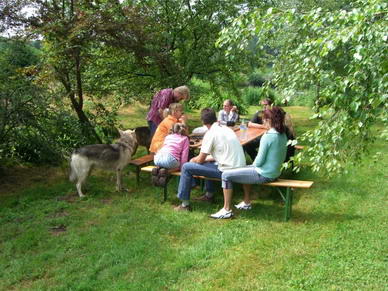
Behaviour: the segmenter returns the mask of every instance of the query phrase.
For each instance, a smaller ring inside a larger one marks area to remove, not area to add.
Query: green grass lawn
[[[254,187],[256,199],[250,212],[236,212],[236,219],[223,221],[213,220],[207,216],[221,208],[223,201],[220,190],[214,205],[193,201],[193,213],[175,213],[171,207],[177,202],[175,183],[170,183],[168,202],[161,204],[161,190],[150,186],[150,177],[143,173],[140,187],[136,187],[134,172],[126,175],[124,180],[130,191],[126,193],[114,192],[114,174],[99,171],[89,178],[86,190],[87,199],[77,198],[75,189],[60,168],[34,168],[13,170],[1,179],[0,196],[0,290],[39,290],[44,289],[65,290],[220,290],[224,289],[241,290],[387,290],[388,283],[387,196],[387,150],[385,141],[379,139],[360,165],[351,167],[346,175],[330,179],[313,174],[307,167],[293,177],[297,179],[315,180],[314,188],[296,191],[292,219],[283,223],[283,206],[272,188]],[[310,110],[304,107],[287,107],[292,116],[298,133],[316,125],[308,119]],[[145,125],[144,108],[136,108],[122,110],[121,121],[125,128]],[[241,198],[242,193],[237,190],[234,199],[237,203]],[[198,118],[198,112],[190,112],[190,118]],[[383,152],[378,159],[374,158],[375,152]],[[193,190],[193,197],[201,194],[199,190]],[[191,122],[192,127],[199,122]]]

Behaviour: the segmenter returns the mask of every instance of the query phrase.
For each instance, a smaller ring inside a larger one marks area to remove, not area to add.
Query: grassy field
[[[255,187],[255,200],[251,212],[236,212],[236,219],[223,221],[213,220],[207,216],[220,208],[223,201],[220,190],[214,205],[194,201],[192,213],[176,213],[171,209],[176,202],[174,184],[170,185],[168,202],[161,204],[161,191],[150,186],[150,177],[143,173],[140,187],[136,187],[134,172],[124,176],[130,192],[120,193],[114,192],[114,174],[97,171],[88,181],[86,199],[80,200],[76,195],[75,188],[67,179],[65,171],[60,168],[13,168],[0,182],[0,290],[161,290],[356,290],[388,290],[387,189],[387,146],[380,138],[361,164],[350,168],[348,174],[331,179],[315,175],[306,167],[293,178],[316,181],[312,189],[296,191],[292,218],[288,223],[283,222],[283,207],[275,192],[268,188]],[[145,125],[144,109],[135,106],[121,111],[121,122],[125,128]],[[291,112],[298,134],[316,125],[308,119],[309,109],[302,107],[288,107],[286,111]],[[236,192],[234,200],[239,201],[242,195],[241,190]],[[192,111],[190,118],[198,118],[198,113]],[[193,196],[201,195],[200,190],[193,190]],[[379,159],[374,158],[375,152],[381,152]]]

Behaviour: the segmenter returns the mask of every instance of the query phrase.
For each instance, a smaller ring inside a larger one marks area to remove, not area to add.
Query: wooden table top
[[[247,134],[246,139],[242,139],[241,134],[239,128],[234,128],[234,130],[239,140],[241,145],[244,145],[257,138],[258,137],[262,136],[266,131],[265,129],[260,129],[251,127],[247,129]],[[192,135],[190,138],[190,148],[197,149],[195,148],[200,148],[202,143],[202,139],[200,135]]]

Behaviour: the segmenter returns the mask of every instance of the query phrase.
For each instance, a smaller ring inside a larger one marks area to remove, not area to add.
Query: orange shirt
[[[163,145],[165,137],[169,134],[169,131],[174,124],[178,122],[178,120],[174,117],[170,115],[168,115],[158,126],[152,139],[151,143],[150,148],[149,147],[150,152],[156,153]]]

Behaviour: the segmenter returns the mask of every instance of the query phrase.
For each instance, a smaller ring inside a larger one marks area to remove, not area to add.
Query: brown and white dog
[[[72,153],[70,165],[71,169],[70,177],[69,178],[71,182],[76,182],[77,191],[80,197],[85,196],[82,192],[82,185],[85,181],[94,167],[107,170],[112,170],[116,171],[117,177],[116,187],[117,191],[123,191],[122,182],[122,170],[127,166],[131,159],[131,157],[137,145],[136,135],[134,131],[130,130],[123,131],[119,130],[120,138],[116,144],[100,144],[90,145],[77,149]]]

